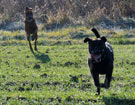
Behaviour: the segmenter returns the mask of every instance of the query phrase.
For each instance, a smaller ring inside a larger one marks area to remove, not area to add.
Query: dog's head
[[[91,38],[86,38],[84,39],[84,43],[87,43],[88,41],[89,49],[88,48],[90,55],[93,60],[97,63],[101,62],[101,59],[105,52],[105,48],[106,48],[105,42],[108,40],[103,36],[103,37],[95,39],[96,40],[89,39]]]
[[[25,19],[27,22],[31,22],[33,19],[33,15],[32,8],[28,7],[26,7],[24,12],[25,18]]]

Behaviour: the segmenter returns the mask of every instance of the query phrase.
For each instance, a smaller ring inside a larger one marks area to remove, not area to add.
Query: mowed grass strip
[[[134,105],[135,103],[135,59],[135,49],[134,45],[112,45],[114,49],[115,58],[114,65],[113,80],[112,78],[111,88],[107,90],[105,89],[101,89],[101,96],[95,96],[96,89],[93,83],[93,79],[92,79],[87,63],[88,51],[87,47],[89,46],[86,44],[76,45],[66,45],[44,46],[38,46],[40,52],[31,53],[28,46],[19,46],[21,45],[13,46],[1,46],[0,59],[0,100],[1,104],[36,104],[59,104],[66,105],[68,104],[73,105],[77,104],[78,105],[86,104],[86,105],[90,104],[103,105]],[[104,76],[100,76],[102,83],[104,79]]]

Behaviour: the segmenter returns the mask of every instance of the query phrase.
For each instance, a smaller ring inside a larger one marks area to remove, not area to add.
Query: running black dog
[[[33,51],[30,40],[31,40],[31,36],[32,37],[32,41],[36,40],[35,41],[35,49],[37,52],[37,34],[38,28],[36,24],[36,22],[33,16],[32,8],[28,7],[26,7],[24,12],[25,20],[24,22],[25,26],[25,30],[28,42],[29,42],[29,46],[31,51],[33,52]]]
[[[94,83],[97,88],[97,93],[99,96],[100,92],[100,88],[103,87],[107,89],[110,87],[111,78],[112,78],[113,67],[114,57],[113,50],[111,46],[107,41],[107,40],[104,36],[102,37],[101,38],[98,32],[95,28],[92,28],[91,32],[92,31],[93,31],[97,38],[98,39],[93,40],[89,38],[85,38],[84,41],[84,43],[88,42],[89,48],[88,47],[89,53],[88,63],[93,79],[94,79]],[[105,80],[103,84],[100,84],[99,79],[99,74],[103,74],[106,75]]]

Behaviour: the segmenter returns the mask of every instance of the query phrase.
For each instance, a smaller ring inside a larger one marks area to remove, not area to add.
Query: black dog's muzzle
[[[90,52],[90,55],[94,62],[96,63],[100,63],[102,60],[103,55],[104,57],[105,50],[103,49],[101,50],[95,50]]]

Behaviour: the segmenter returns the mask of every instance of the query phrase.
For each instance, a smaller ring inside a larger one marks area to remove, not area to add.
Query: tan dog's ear
[[[26,6],[25,11],[30,11],[28,10],[32,11],[32,8],[28,7],[27,8]]]
[[[26,6],[25,11],[28,11],[29,9],[29,7],[27,7]]]

